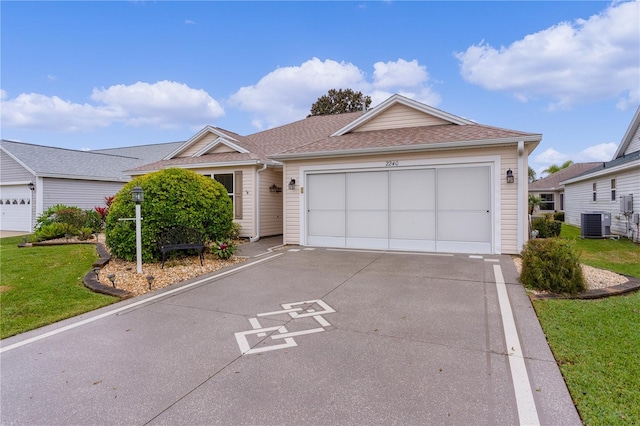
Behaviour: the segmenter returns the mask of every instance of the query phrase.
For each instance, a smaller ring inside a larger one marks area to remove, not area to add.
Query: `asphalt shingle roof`
[[[117,148],[109,150],[93,151],[82,151],[3,140],[1,142],[3,148],[19,160],[39,176],[60,176],[95,179],[129,180],[129,176],[121,172],[148,162],[160,153],[154,150],[163,151],[169,148],[164,146],[169,144],[147,145],[143,147]],[[128,148],[131,154],[137,150],[140,156],[114,155],[113,152],[127,153]],[[148,156],[141,156],[144,152],[148,152]]]
[[[593,169],[603,163],[597,162],[590,162],[588,163],[576,163],[569,166],[545,177],[529,184],[529,191],[534,191],[547,190],[551,191],[556,190],[562,187],[560,183]]]

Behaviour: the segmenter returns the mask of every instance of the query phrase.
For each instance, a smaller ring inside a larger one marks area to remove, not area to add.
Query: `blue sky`
[[[353,88],[373,97],[374,105],[397,92],[448,112],[489,125],[543,134],[543,141],[529,159],[538,174],[551,163],[610,160],[640,102],[640,5],[639,1],[613,2],[586,1],[476,2],[212,2],[124,1],[102,2],[0,2],[1,35],[1,134],[4,139],[75,149],[92,149],[186,140],[208,123],[243,135],[304,118],[314,100],[332,88]]]

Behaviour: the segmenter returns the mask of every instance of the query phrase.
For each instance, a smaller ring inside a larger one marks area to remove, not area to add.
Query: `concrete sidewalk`
[[[168,424],[471,424],[478,425],[547,424],[580,425],[580,420],[523,287],[515,281],[516,272],[509,256],[438,255],[292,248],[255,258],[237,267],[208,278],[193,280],[0,342],[2,368],[0,372],[1,424]]]
[[[238,250],[236,254],[239,256],[252,258],[253,257],[258,257],[269,253],[271,249],[276,248],[282,246],[283,242],[283,235],[277,236],[262,238],[255,242],[247,242],[238,246]]]

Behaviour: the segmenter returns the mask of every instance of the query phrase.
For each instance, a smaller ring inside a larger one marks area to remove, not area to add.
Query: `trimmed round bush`
[[[216,181],[185,169],[172,168],[148,174],[134,179],[123,187],[111,204],[106,220],[106,242],[114,256],[133,261],[136,255],[135,220],[119,220],[125,218],[135,218],[135,204],[132,200],[131,191],[136,186],[140,186],[144,192],[144,199],[141,205],[142,258],[145,263],[158,260],[160,255],[156,241],[156,236],[165,229],[178,225],[194,228],[203,232],[210,242],[225,238],[231,229],[233,221],[233,209],[232,202],[224,186]]]
[[[522,272],[519,280],[526,286],[538,290],[561,294],[563,293],[576,294],[586,290],[578,253],[571,242],[557,238],[535,239],[529,241],[522,253]]]
[[[545,216],[533,218],[531,224],[532,228],[538,231],[538,238],[544,238],[557,237],[560,235],[562,227],[562,222],[553,220],[551,220],[550,216],[545,215]]]

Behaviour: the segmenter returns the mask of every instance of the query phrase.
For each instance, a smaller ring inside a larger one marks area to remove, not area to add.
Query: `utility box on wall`
[[[629,214],[633,212],[633,196],[634,195],[630,194],[629,195],[625,195],[620,197],[620,211],[624,214]]]

